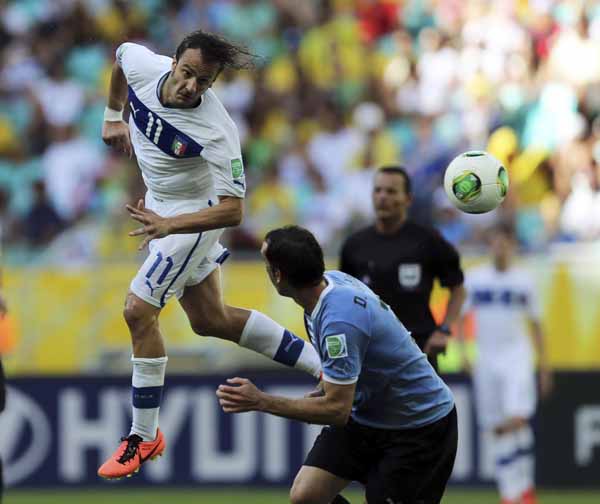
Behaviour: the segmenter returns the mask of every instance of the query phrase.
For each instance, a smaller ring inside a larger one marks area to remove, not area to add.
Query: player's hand
[[[444,353],[447,347],[449,336],[448,334],[436,330],[431,334],[424,347],[424,352],[429,355],[436,355],[442,353]]]
[[[106,145],[109,145],[119,152],[123,152],[130,158],[132,157],[133,151],[130,138],[129,126],[123,121],[104,121],[102,131],[102,139]]]
[[[541,367],[539,373],[539,379],[540,395],[542,399],[547,398],[551,393],[554,387],[553,376],[550,369],[546,367]]]
[[[255,386],[252,382],[247,379],[235,377],[227,379],[228,385],[223,384],[219,386],[216,392],[220,404],[224,412],[229,413],[238,413],[252,411],[260,411],[263,403],[264,393]]]
[[[151,240],[165,237],[170,234],[170,220],[160,216],[151,210],[144,207],[144,200],[140,199],[135,207],[128,204],[126,206],[131,218],[143,224],[143,226],[133,231],[129,232],[129,236],[134,236],[147,235],[139,246],[138,250],[142,250]]]

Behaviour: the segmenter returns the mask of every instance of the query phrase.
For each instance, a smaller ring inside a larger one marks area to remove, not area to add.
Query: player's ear
[[[171,69],[172,73],[175,69],[177,64],[177,60],[175,56],[173,56],[172,64]]]

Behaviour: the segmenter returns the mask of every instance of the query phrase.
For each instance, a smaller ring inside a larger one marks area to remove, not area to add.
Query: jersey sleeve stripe
[[[333,378],[323,373],[323,380],[333,384],[344,385],[356,383],[358,380],[358,376],[353,378],[345,379],[339,379]]]

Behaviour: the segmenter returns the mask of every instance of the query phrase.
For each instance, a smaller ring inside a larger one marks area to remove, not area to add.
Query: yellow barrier
[[[101,353],[110,349],[127,351],[130,345],[128,330],[122,318],[122,308],[129,282],[137,267],[129,263],[108,265],[70,271],[55,269],[13,269],[5,272],[5,293],[10,309],[10,319],[0,322],[0,345],[8,371],[14,374],[47,373],[72,373],[89,369]],[[535,259],[528,260],[538,279],[544,302],[544,325],[551,364],[556,368],[584,369],[600,367],[600,275],[595,273],[599,268],[582,267],[579,263],[559,262],[550,266]],[[296,333],[305,336],[301,311],[291,300],[279,297],[269,282],[261,262],[232,262],[223,268],[224,295],[229,304],[261,310]],[[161,327],[169,348],[195,348],[203,344],[202,339],[192,333],[184,313],[176,301],[172,300],[161,315]],[[455,370],[458,362],[455,349],[451,346],[443,362],[444,370]],[[431,304],[437,312],[444,303],[445,291],[435,289]]]

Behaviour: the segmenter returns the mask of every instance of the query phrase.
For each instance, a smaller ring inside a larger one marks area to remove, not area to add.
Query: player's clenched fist
[[[128,124],[123,121],[104,121],[102,131],[102,138],[104,143],[112,147],[118,151],[123,152],[131,158],[132,156],[132,149]]]
[[[237,413],[251,411],[260,411],[263,397],[263,392],[258,389],[250,380],[236,377],[226,380],[230,385],[220,385],[216,392],[220,404],[224,412],[229,413]]]

